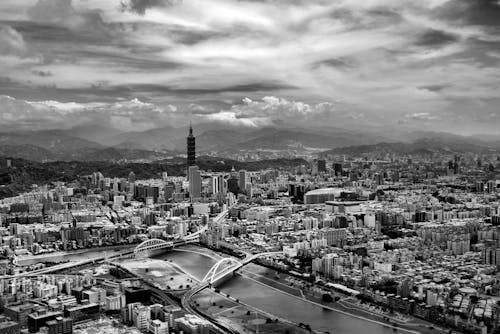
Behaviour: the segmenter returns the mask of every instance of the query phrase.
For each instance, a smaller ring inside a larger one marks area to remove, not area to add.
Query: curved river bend
[[[267,287],[241,276],[237,276],[225,283],[220,288],[223,292],[240,299],[243,302],[282,318],[288,319],[298,323],[302,322],[310,325],[314,330],[339,334],[365,333],[378,334],[385,334],[394,333],[393,329],[371,322],[362,320],[343,314],[320,307]],[[191,252],[173,251],[158,257],[167,260],[171,260],[177,264],[190,274],[201,280],[208,271],[217,261],[207,256]],[[258,266],[260,273],[268,269]],[[407,333],[403,331],[396,331],[400,333]]]

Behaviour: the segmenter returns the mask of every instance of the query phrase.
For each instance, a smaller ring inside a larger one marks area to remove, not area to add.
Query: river
[[[18,265],[29,265],[46,262],[58,263],[70,261],[80,261],[94,259],[99,258],[105,255],[108,256],[113,256],[121,250],[129,250],[133,249],[136,245],[120,245],[116,246],[111,246],[87,249],[74,250],[65,252],[62,251],[58,252],[49,253],[41,255],[22,256],[18,256]]]
[[[263,285],[241,276],[237,276],[225,283],[220,287],[221,291],[239,299],[243,302],[282,318],[288,319],[296,323],[301,323],[309,324],[314,330],[339,334],[367,333],[376,334],[384,334],[395,333],[392,329],[379,324],[359,319],[337,312],[325,309]],[[177,264],[190,274],[199,279],[203,277],[215,263],[215,259],[200,254],[188,252],[174,251],[158,257],[167,260],[171,260]],[[259,273],[268,269],[255,265],[251,265],[258,267]],[[406,333],[400,330],[399,333]]]

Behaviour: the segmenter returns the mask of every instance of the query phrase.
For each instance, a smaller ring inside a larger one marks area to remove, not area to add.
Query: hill
[[[45,184],[57,181],[68,182],[77,180],[81,177],[95,172],[100,171],[108,177],[127,177],[132,170],[136,175],[137,179],[146,179],[160,177],[162,172],[166,172],[170,175],[184,175],[186,170],[185,159],[177,158],[150,163],[117,163],[109,161],[57,161],[44,163],[22,159],[13,159],[13,168],[5,168],[5,158],[0,157],[0,194],[0,199],[18,194],[31,189],[32,184]],[[288,169],[308,163],[302,159],[281,159],[243,162],[220,158],[206,157],[199,157],[197,163],[201,170],[210,170],[216,172],[229,172],[233,167],[237,170],[242,169],[253,171],[270,168],[283,169]]]
[[[426,154],[443,154],[464,153],[469,152],[486,154],[500,152],[500,147],[494,143],[485,142],[478,140],[460,136],[444,137],[435,136],[417,139],[408,143],[401,142],[389,143],[384,142],[370,145],[355,145],[327,150],[323,154],[359,155],[368,154],[397,154],[401,155]]]

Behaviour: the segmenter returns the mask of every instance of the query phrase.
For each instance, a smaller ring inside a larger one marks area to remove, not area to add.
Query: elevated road
[[[109,257],[102,256],[104,257],[95,258],[90,260],[74,261],[63,263],[48,267],[27,272],[11,275],[4,275],[0,276],[0,279],[6,279],[24,277],[41,275],[85,265],[115,259],[127,255],[133,254],[135,250],[127,250],[115,254]],[[202,233],[206,232],[208,228],[208,224],[207,224],[195,232],[182,238],[181,240],[177,240],[170,243],[166,241],[161,248],[156,244],[152,245],[152,249],[168,248],[181,246],[190,243],[199,241],[199,237]],[[218,223],[226,216],[230,209],[230,207],[216,216],[213,220],[214,223]]]
[[[133,254],[133,250],[127,250],[115,254],[108,257],[104,256],[92,259],[83,260],[79,261],[72,261],[64,263],[59,264],[52,266],[31,271],[21,273],[12,275],[6,275],[0,276],[0,278],[4,279],[24,277],[34,276],[46,274],[58,271],[72,268],[94,263],[98,263],[104,261],[115,259],[124,256],[128,255]]]
[[[184,236],[177,240],[171,241],[167,241],[159,239],[150,239],[145,241],[136,247],[135,246],[134,253],[138,255],[149,252],[149,251],[167,248],[172,248],[177,247],[191,243],[195,243],[199,242],[200,235],[206,232],[208,228],[208,224],[207,224],[201,228],[197,231],[188,235]],[[230,208],[219,213],[213,220],[213,223],[217,224],[226,216],[230,209]]]

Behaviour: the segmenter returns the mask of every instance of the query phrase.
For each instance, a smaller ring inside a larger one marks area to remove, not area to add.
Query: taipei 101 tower
[[[189,133],[189,134],[187,138],[187,167],[194,166],[196,163],[196,150],[195,146],[196,146],[195,142],[196,140],[193,134],[193,130],[191,125],[190,124]]]

